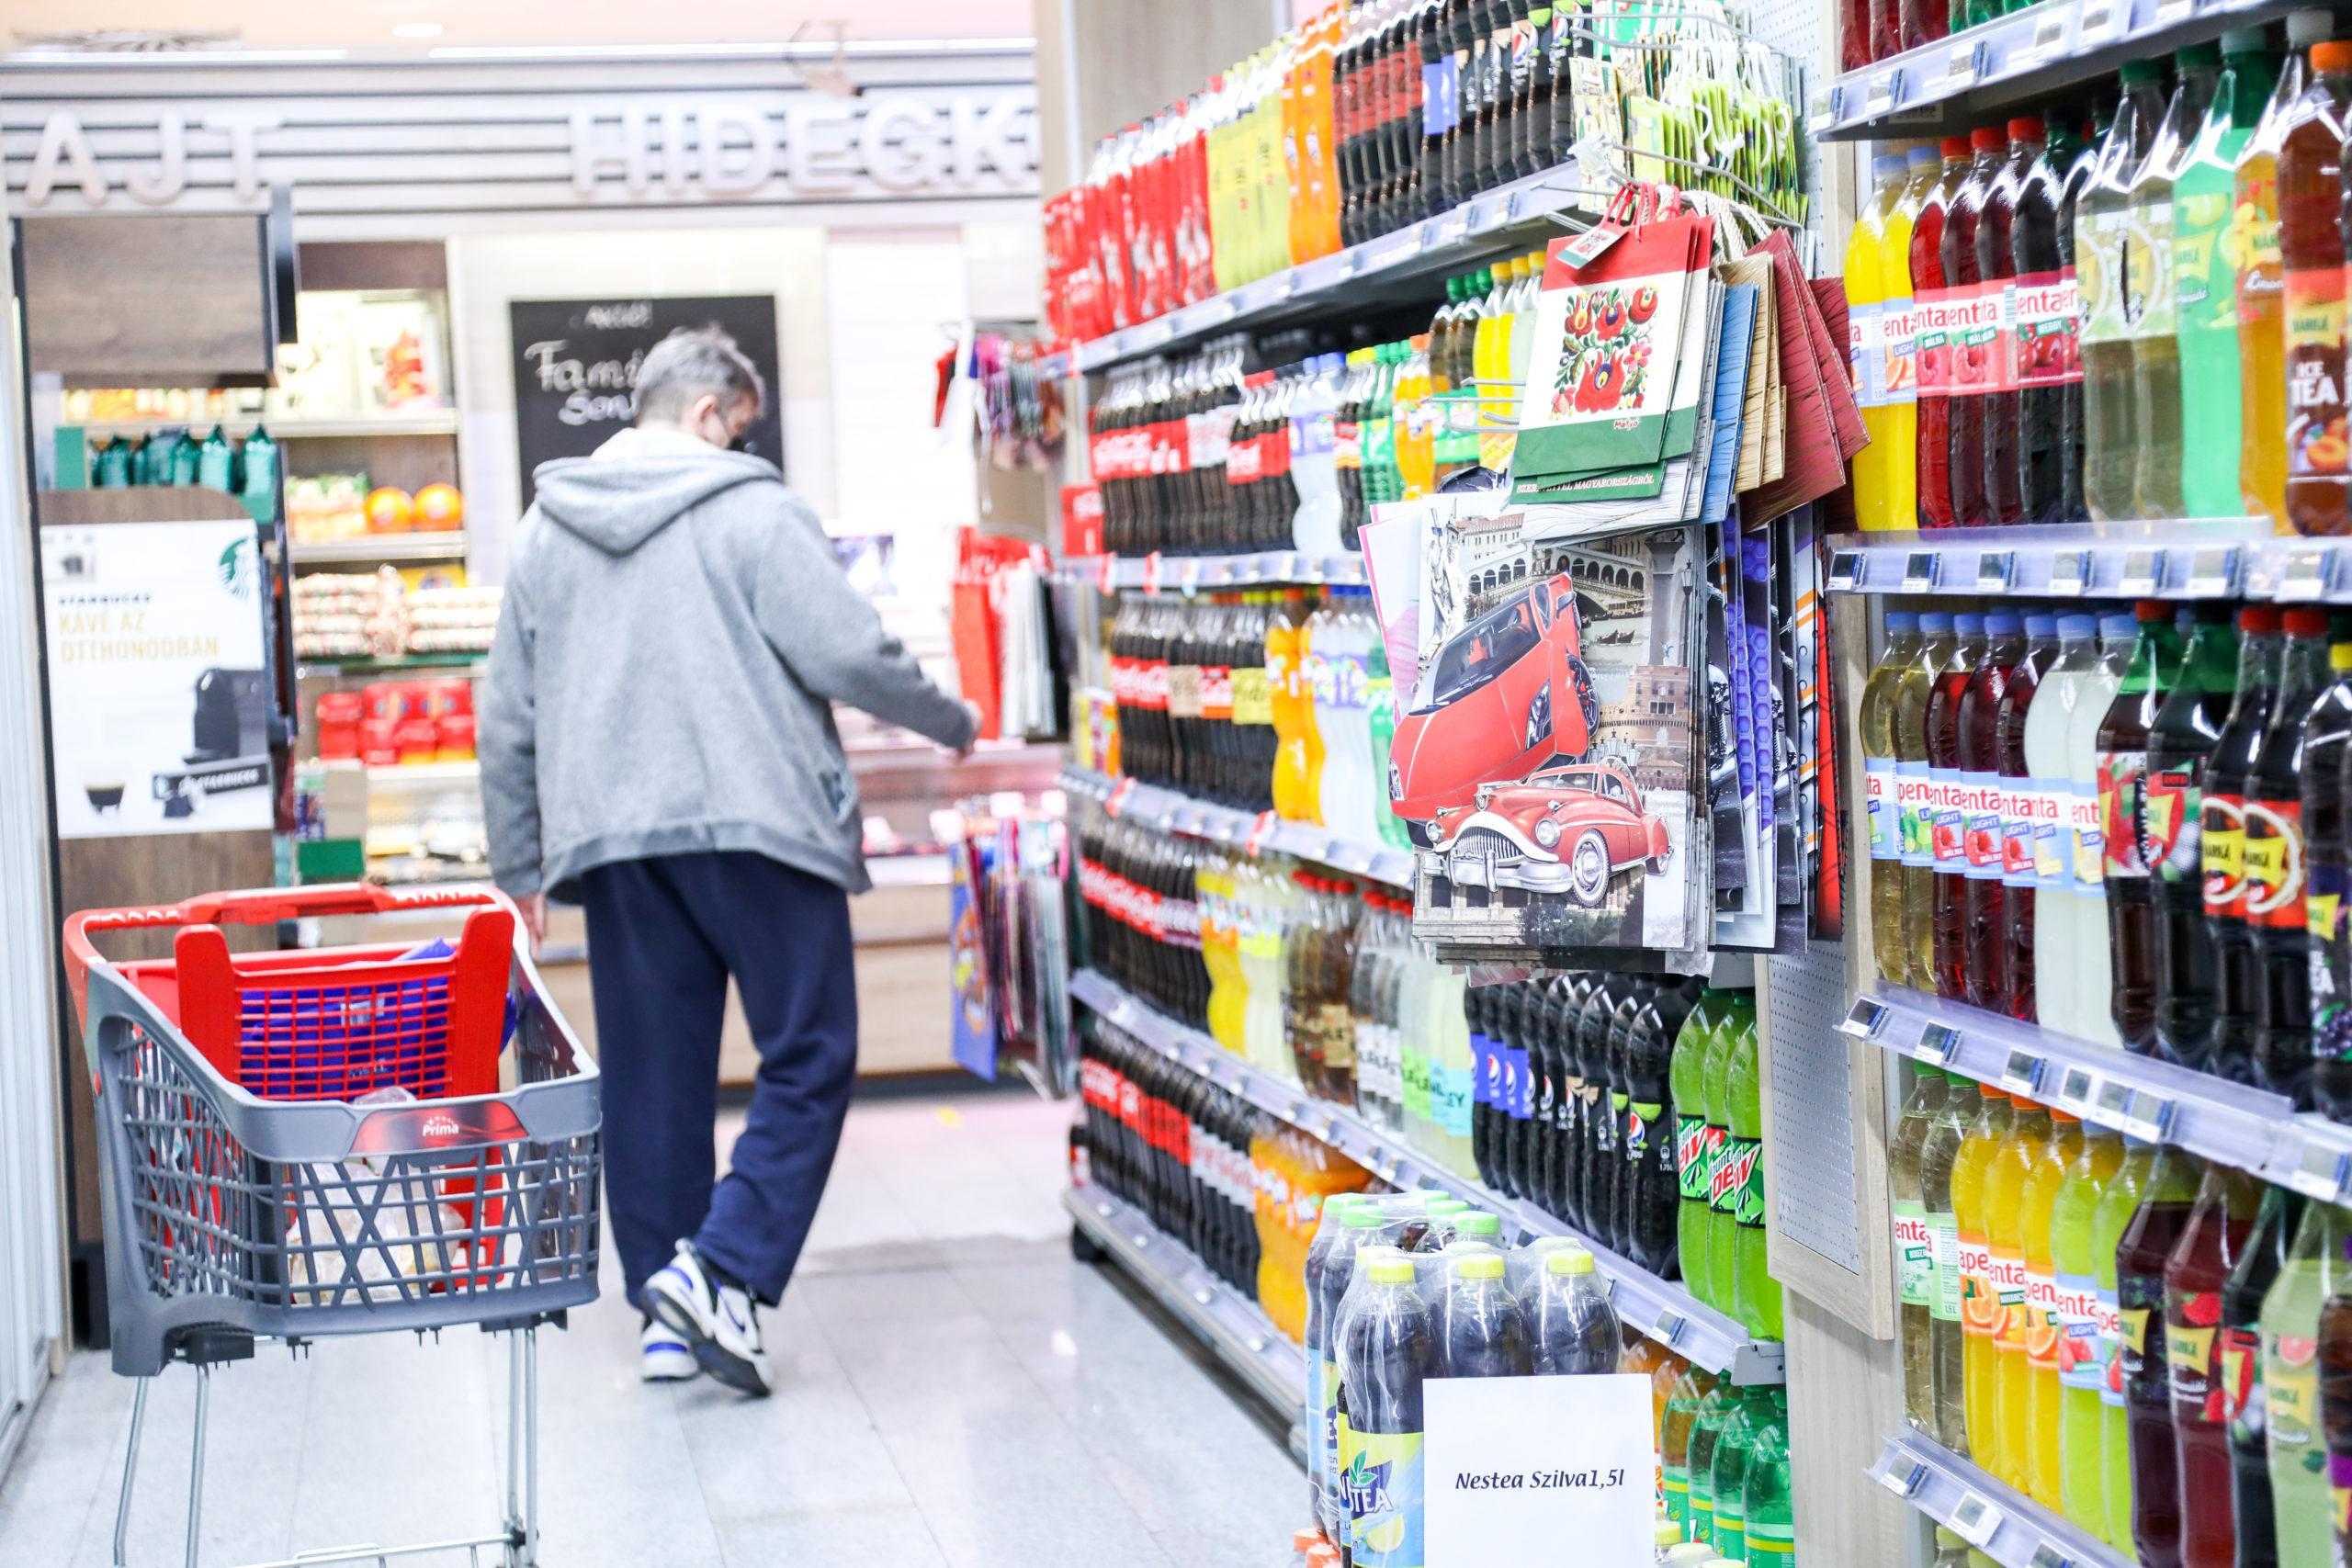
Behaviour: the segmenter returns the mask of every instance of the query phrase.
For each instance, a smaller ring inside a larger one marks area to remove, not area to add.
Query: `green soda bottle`
[[[1739,1414],[1738,1392],[1726,1381],[1720,1382],[1703,1397],[1692,1420],[1686,1457],[1690,1485],[1688,1532],[1690,1541],[1710,1544],[1715,1540],[1713,1456],[1727,1423]]]
[[[2346,1243],[2352,1243],[2352,1213],[2333,1203],[2308,1202],[2279,1272],[2264,1297],[2260,1315],[2268,1471],[2272,1493],[2278,1568],[2333,1568],[2335,1534],[2326,1446],[2322,1427],[2316,1349],[2321,1309],[2330,1295],[2352,1282],[2352,1265],[2346,1265]]]
[[[2109,1337],[2099,1330],[2100,1288],[2093,1236],[2098,1204],[2126,1156],[2120,1136],[2112,1130],[2085,1121],[2081,1150],[2070,1165],[2054,1198],[2052,1217],[2052,1248],[2057,1300],[2053,1314],[2060,1331],[2059,1359],[2060,1506],[2068,1521],[2102,1539],[2108,1521],[2101,1469],[2106,1419],[2101,1398],[2110,1370]],[[2113,1269],[2113,1247],[2108,1249],[2109,1275]]]
[[[1373,755],[1378,774],[1375,814],[1380,839],[1395,849],[1409,851],[1412,845],[1403,822],[1393,811],[1390,782],[1392,774],[1391,750],[1396,728],[1396,702],[1393,674],[1385,655],[1385,637],[1375,624],[1368,660],[1367,708]]]
[[[1936,1552],[1929,1568],[1969,1568],[1970,1551],[1964,1539],[1942,1525],[1937,1525],[1933,1532]]]
[[[1694,1422],[1703,1404],[1719,1383],[1715,1375],[1693,1365],[1678,1377],[1670,1389],[1659,1427],[1662,1483],[1667,1506],[1684,1540],[1691,1540],[1690,1450]]]
[[[2131,1560],[2136,1553],[2132,1527],[2132,1489],[2128,1407],[2122,1384],[2121,1326],[2117,1251],[2123,1235],[2137,1212],[2154,1167],[2158,1146],[2125,1137],[2125,1156],[2094,1209],[2090,1239],[2099,1309],[2098,1326],[2103,1341],[2100,1352],[2109,1369],[2100,1389],[2101,1406],[2100,1472],[2105,1519],[2098,1534]]]
[[[1910,1073],[1911,1083],[1887,1148],[1893,1201],[1893,1235],[1898,1298],[1898,1325],[1906,1423],[1931,1438],[1936,1431],[1930,1327],[1936,1286],[1933,1245],[1928,1224],[1921,1179],[1921,1158],[1927,1134],[1944,1108],[1948,1082],[1939,1068],[1918,1065]]]
[[[1377,346],[1374,357],[1374,379],[1363,426],[1363,469],[1365,499],[1368,504],[1402,500],[1402,481],[1396,466],[1394,392],[1396,367],[1406,344],[1387,344]]]
[[[1708,1183],[1715,1145],[1709,1134],[1704,1082],[1707,1062],[1718,1038],[1729,993],[1709,987],[1685,1020],[1675,1043],[1669,1066],[1669,1089],[1677,1113],[1675,1131],[1678,1179],[1677,1247],[1685,1287],[1701,1302],[1712,1302],[1713,1289],[1708,1246]]]
[[[2211,106],[2174,178],[2172,208],[2177,350],[2182,402],[2181,491],[2185,514],[2191,517],[2237,516],[2245,511],[2238,478],[2241,440],[2236,248],[2228,239],[2235,202],[2236,162],[2259,121],[2275,80],[2275,63],[2266,51],[2263,28],[2230,30],[2222,39],[2222,67]]]
[[[1753,1385],[1741,1390],[1738,1415],[1725,1423],[1711,1458],[1711,1490],[1714,1511],[1713,1547],[1719,1555],[1736,1561],[1746,1561],[1745,1488],[1748,1458],[1756,1440],[1772,1416],[1771,1389],[1768,1386]]]
[[[1929,1377],[1934,1394],[1934,1423],[1929,1434],[1958,1456],[1969,1455],[1964,1416],[1964,1333],[1961,1311],[1962,1289],[1957,1214],[1951,1192],[1952,1168],[1980,1098],[1973,1081],[1955,1073],[1945,1072],[1946,1096],[1921,1145],[1920,1190],[1932,1258],[1934,1286],[1929,1304]]]
[[[1734,1258],[1738,1185],[1732,1162],[1730,1093],[1731,1063],[1743,1031],[1753,1028],[1753,993],[1740,992],[1723,1010],[1712,1049],[1702,1062],[1702,1089],[1707,1112],[1709,1149],[1709,1206],[1705,1238],[1707,1294],[1701,1299],[1713,1309],[1736,1318]]]
[[[1730,1126],[1724,1158],[1731,1168],[1725,1179],[1737,1182],[1733,1247],[1732,1292],[1736,1316],[1752,1338],[1777,1341],[1783,1337],[1781,1287],[1768,1272],[1763,1156],[1761,1142],[1760,1064],[1758,1035],[1752,1003],[1741,1024],[1726,1070]]]
[[[1745,1481],[1743,1508],[1747,1568],[1793,1568],[1796,1562],[1791,1479],[1786,1386],[1775,1386],[1769,1391],[1772,1413],[1749,1450]]]

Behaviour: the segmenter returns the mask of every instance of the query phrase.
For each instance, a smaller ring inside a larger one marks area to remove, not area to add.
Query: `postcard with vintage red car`
[[[1447,945],[1531,950],[1589,948],[1687,950],[1705,945],[1711,835],[1693,801],[1705,712],[1696,707],[1704,656],[1697,530],[1678,527],[1568,541],[1525,542],[1516,514],[1433,521],[1424,547],[1419,670],[1391,747],[1390,794],[1417,846],[1415,935]]]

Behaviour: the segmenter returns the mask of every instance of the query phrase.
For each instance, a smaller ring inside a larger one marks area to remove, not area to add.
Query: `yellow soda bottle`
[[[1432,402],[1433,386],[1430,355],[1430,334],[1424,333],[1408,339],[1408,354],[1396,382],[1394,420],[1396,461],[1406,499],[1432,494],[1435,489],[1435,423],[1438,406]],[[1488,323],[1482,321],[1478,326],[1483,333]]]
[[[2057,1192],[2051,1221],[2051,1248],[2055,1272],[2056,1313],[2062,1338],[2058,1347],[2059,1414],[2056,1423],[2059,1461],[2060,1511],[2070,1522],[2100,1539],[2107,1537],[2104,1487],[2101,1471],[2104,1417],[2101,1400],[2109,1366],[2099,1325],[2099,1287],[2093,1239],[2094,1218],[2103,1195],[2125,1156],[2120,1134],[2094,1125],[2083,1128],[2082,1145]],[[2114,1248],[2109,1245],[2108,1268],[2112,1279]]]
[[[1878,276],[1883,291],[1877,359],[1890,444],[1884,461],[1889,497],[1887,526],[1899,530],[1918,527],[1917,466],[1914,456],[1917,441],[1917,320],[1910,281],[1909,250],[1917,218],[1941,175],[1940,156],[1934,147],[1921,147],[1906,154],[1906,175],[1889,210],[1879,256]]]
[[[1266,664],[1272,716],[1278,741],[1272,783],[1272,793],[1277,816],[1289,820],[1319,823],[1318,784],[1321,747],[1314,721],[1311,694],[1306,690],[1306,621],[1308,612],[1305,589],[1283,589],[1278,615],[1270,619],[1266,642]]]
[[[1203,955],[1211,987],[1205,1011],[1210,1034],[1227,1050],[1242,1054],[1249,985],[1240,968],[1238,908],[1233,861],[1228,855],[1204,852],[1196,870],[1195,879],[1202,920]]]
[[[2053,1510],[2060,1506],[2061,1461],[2059,1421],[2061,1404],[2058,1296],[2054,1262],[2053,1213],[2056,1200],[2084,1144],[2079,1119],[2053,1110],[2045,1112],[2052,1127],[2042,1152],[2029,1175],[2024,1193],[2023,1225],[2026,1279],[2025,1357],[2028,1371],[2027,1403],[2023,1424],[2011,1428],[2026,1432],[2028,1490],[2036,1501]]]
[[[2017,1491],[2029,1492],[2030,1434],[2029,1425],[2030,1371],[2026,1352],[2026,1281],[2024,1239],[2024,1206],[2028,1180],[2049,1139],[2050,1120],[2038,1105],[2014,1097],[2011,1127],[1993,1155],[1986,1169],[1984,1203],[1993,1279],[2000,1314],[1996,1360],[1992,1473]]]
[[[1997,1292],[1992,1279],[1985,1211],[1988,1168],[2003,1137],[2010,1130],[2011,1108],[2006,1094],[1992,1086],[1979,1084],[1979,1110],[1954,1158],[1950,1186],[1958,1239],[1963,1337],[1963,1418],[1971,1455],[1980,1466],[1991,1472],[1997,1436],[1997,1337],[2001,1323]]]
[[[1906,166],[1901,154],[1885,154],[1872,159],[1872,190],[1849,235],[1845,259],[1845,282],[1849,304],[1849,361],[1854,391],[1871,440],[1852,462],[1852,487],[1859,526],[1867,531],[1894,528],[1890,481],[1894,437],[1887,410],[1880,399],[1878,357],[1881,309],[1887,292],[1881,276],[1881,259],[1886,250],[1886,223]]]

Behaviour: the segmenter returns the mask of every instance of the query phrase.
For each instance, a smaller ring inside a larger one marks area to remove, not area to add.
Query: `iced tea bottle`
[[[2091,1217],[2090,1258],[2098,1285],[2097,1325],[2101,1342],[2099,1477],[2105,1524],[2092,1532],[2122,1553],[2133,1552],[2132,1478],[2130,1435],[2131,1414],[2123,1382],[2123,1330],[2119,1259],[2121,1239],[2136,1218],[2154,1165],[2158,1146],[2125,1137],[2123,1160],[2100,1193]]]
[[[1904,877],[1900,817],[1896,798],[1898,690],[1905,671],[1919,654],[1918,616],[1911,612],[1889,611],[1885,617],[1888,642],[1867,679],[1860,704],[1860,728],[1869,806],[1871,933],[1874,957],[1881,978],[1891,985],[1915,985],[1904,940]]]
[[[2052,1030],[2079,1033],[2073,1021],[2075,1000],[2083,992],[2081,965],[2076,963],[2078,898],[2073,888],[2072,797],[2068,745],[2073,720],[2086,678],[2098,661],[2097,617],[2084,612],[2058,616],[2058,656],[2042,672],[2025,728],[2026,761],[2031,778],[2036,889],[2030,896],[2033,907],[2033,1020]]]
[[[2286,375],[2284,351],[2284,289],[2278,209],[2278,157],[2293,109],[2308,85],[2307,51],[2333,32],[2332,16],[2325,9],[2292,12],[2287,19],[2288,49],[2253,137],[2245,144],[2235,171],[2232,228],[2238,253],[2235,289],[2241,418],[2240,498],[2245,513],[2268,514],[2280,533],[2290,531],[2285,507]]]
[[[2075,237],[2083,324],[2081,339],[2086,381],[2085,491],[2091,516],[2101,521],[2135,516],[2139,423],[2135,401],[2132,339],[2145,301],[2132,297],[2132,182],[2144,163],[2164,117],[2163,64],[2151,61],[2125,61],[2119,71],[2123,94],[2088,186],[2078,198]]]
[[[1931,1250],[1933,1286],[1929,1304],[1928,1371],[1933,1392],[1933,1419],[1928,1434],[1963,1458],[1969,1450],[1964,1415],[1964,1335],[1961,1312],[1962,1289],[1957,1218],[1952,1191],[1958,1156],[1980,1104],[1974,1081],[1946,1071],[1944,1098],[1924,1134],[1919,1157],[1921,1198]]]
[[[2097,735],[2098,791],[2112,973],[2112,1019],[2127,1048],[2144,1054],[2153,1048],[2156,973],[2154,894],[2142,840],[2143,804],[2150,729],[2163,703],[2164,686],[2177,662],[2173,605],[2162,600],[2146,600],[2137,605],[2137,635],[2119,688]]]
[[[2214,960],[2202,902],[2201,803],[2205,772],[2234,697],[2238,652],[2231,606],[2223,601],[2199,601],[2193,608],[2194,622],[2186,658],[2150,728],[2143,812],[2145,852],[2155,911],[2154,1053],[2169,1061],[2202,1070],[2210,1059],[2215,981]]]
[[[1924,197],[1913,226],[1908,248],[1910,279],[1916,323],[1915,357],[1917,371],[1916,431],[1916,479],[1920,528],[1955,526],[1950,486],[1950,399],[1952,352],[1949,317],[1951,294],[1941,258],[1941,243],[1950,203],[1966,179],[1972,163],[1968,138],[1949,136],[1941,141],[1941,176]]]
[[[2260,971],[2253,1057],[2256,1082],[2309,1109],[2312,1047],[2311,941],[2306,926],[2308,852],[2302,822],[2302,772],[2311,765],[2304,748],[2314,704],[2328,685],[2328,613],[2316,607],[2287,610],[2278,696],[2246,786],[2245,908]]]
[[[1950,488],[1954,521],[1959,526],[1987,526],[1997,521],[1984,486],[1986,401],[1994,387],[2002,300],[1998,282],[1984,279],[1979,268],[1977,233],[1995,183],[2005,167],[2006,137],[1999,128],[1982,128],[1971,134],[1972,161],[1966,176],[1947,205],[1939,248],[1946,283],[1947,347],[1952,370],[1948,387],[1950,430]]]
[[[1921,1167],[1926,1135],[1941,1116],[1947,1093],[1946,1081],[1939,1069],[1914,1065],[1911,1084],[1888,1145],[1889,1177],[1893,1198],[1893,1231],[1905,1420],[1915,1430],[1935,1435],[1935,1395],[1930,1333],[1936,1281],[1934,1251],[1924,1199]]]
[[[2236,1539],[2233,1508],[2233,1464],[2219,1377],[2217,1335],[2222,1321],[2222,1291],[2248,1239],[2261,1200],[2262,1183],[2249,1174],[2216,1162],[2207,1165],[2186,1227],[2168,1259],[2165,1273],[2165,1325],[2180,1504],[2179,1559],[2185,1568],[2234,1568]]]
[[[2090,185],[2112,122],[2112,107],[2103,96],[2094,102],[2086,137],[2078,123],[2061,126],[2063,117],[2052,123],[2051,158],[2064,173],[2064,194],[2060,209],[2058,241],[2062,263],[2062,286],[2075,303],[2074,359],[2070,376],[2060,386],[2062,521],[2086,522],[2090,515],[2085,492],[2086,424],[2086,384],[2081,344],[2085,321],[2078,255],[2080,197]]]
[[[2222,1315],[2211,1364],[2232,1454],[2233,1510],[2238,1563],[2272,1568],[2278,1562],[2267,1447],[2267,1403],[2262,1380],[2262,1315],[2264,1300],[2284,1267],[2305,1200],[2285,1188],[2264,1186],[2254,1226],[2222,1291]]]
[[[2204,1166],[2198,1156],[2174,1145],[2161,1145],[2137,1211],[2118,1246],[2120,1376],[2129,1422],[2132,1543],[2143,1562],[2154,1568],[2179,1568],[2182,1514],[2171,1380],[2169,1375],[2165,1279],[2168,1262],[2188,1226]]]
[[[1977,1085],[1979,1108],[1956,1154],[1950,1184],[1956,1225],[1963,1345],[1963,1415],[1968,1451],[1981,1469],[1998,1473],[2002,1441],[1999,1416],[1998,1337],[2006,1321],[1993,1273],[1988,1226],[1988,1175],[1996,1154],[2010,1129],[2013,1110],[2007,1093],[1993,1084]]]
[[[2245,914],[2245,809],[2251,773],[2276,702],[2282,650],[2280,613],[2273,606],[2254,604],[2239,612],[2240,657],[2234,702],[2208,763],[2201,801],[2203,904],[2215,964],[2216,980],[2211,1072],[2241,1083],[2253,1082],[2253,1052],[2258,1020],[2261,967]]]
[[[2178,312],[2174,268],[2174,187],[2181,162],[2206,118],[2220,72],[2220,52],[2211,42],[2187,45],[2174,54],[2178,79],[2154,138],[2133,177],[2128,234],[2127,309],[2134,313],[2131,323],[2134,384],[2132,399],[2135,419],[2134,490],[2138,516],[2168,518],[2181,516],[2182,390],[2177,333]]]
[[[2002,919],[1997,942],[1996,1005],[2026,1022],[2035,1019],[2034,925],[2037,876],[2035,838],[2039,790],[2031,773],[2026,738],[2032,701],[2042,673],[2053,664],[2057,656],[2056,617],[2045,612],[2024,615],[2025,652],[2009,673],[1996,715],[1996,747],[1999,758],[2002,826]]]
[[[1948,660],[1937,672],[1927,707],[1927,740],[1934,813],[1931,837],[1935,879],[1933,942],[1934,973],[1938,995],[1955,1000],[1966,998],[1965,893],[1968,868],[1961,735],[1961,705],[1984,649],[1984,616],[1966,612],[1953,615],[1954,637]]]
[[[1995,524],[2012,525],[2028,521],[2022,487],[2020,403],[2019,269],[2015,244],[2019,201],[2043,148],[2041,120],[2022,116],[2008,121],[2007,142],[1989,186],[1974,237],[1977,270],[1984,298],[1996,304],[1996,313],[1983,399],[1984,488],[1988,513]]]
[[[2001,754],[1998,718],[2011,676],[2025,650],[2022,618],[2012,613],[1996,611],[1985,616],[1984,649],[1962,695],[1959,714],[1964,870],[1962,920],[1962,960],[1965,998],[1973,1005],[1996,1011],[2004,1009],[2002,947],[2005,899],[2002,813]]]
[[[2312,46],[2312,82],[2290,112],[2278,160],[2279,232],[2285,300],[2287,513],[2298,534],[2329,536],[2352,532],[2352,467],[2347,466],[2344,269],[2346,256],[2340,222],[2343,196],[2339,170],[2346,127],[2352,123],[2352,41],[2328,40]]]
[[[2069,1521],[2103,1540],[2106,1519],[2100,1467],[2105,1419],[2101,1402],[2109,1364],[2104,1353],[2109,1341],[2101,1331],[2100,1285],[2094,1237],[2098,1206],[2125,1156],[2120,1134],[2098,1125],[2080,1125],[2080,1145],[2054,1197],[2051,1225],[2051,1252],[2053,1269],[2057,1410],[2052,1421],[2059,1457],[2059,1509]],[[2112,1271],[2113,1247],[2108,1247],[2108,1270]]]

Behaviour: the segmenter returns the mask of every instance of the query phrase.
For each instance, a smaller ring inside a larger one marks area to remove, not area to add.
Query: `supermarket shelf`
[[[334,675],[395,674],[430,671],[462,671],[476,675],[486,672],[486,654],[477,652],[419,654],[383,659],[323,657],[298,659],[298,676]]]
[[[1952,135],[1997,118],[2002,109],[2037,100],[2111,72],[2124,60],[2170,52],[2186,44],[2215,38],[2228,28],[2267,20],[2296,8],[2290,0],[2047,0],[1838,78],[1814,100],[1809,125],[1816,139]]]
[[[296,566],[334,563],[369,563],[383,561],[461,559],[467,553],[466,534],[461,530],[360,536],[343,539],[291,542],[290,558]]]
[[[1923,1435],[1908,1431],[1887,1438],[1885,1450],[1867,1472],[1914,1507],[1965,1538],[2003,1568],[2132,1568],[2129,1559]]]
[[[2199,1155],[2334,1202],[2352,1195],[2352,1130],[2310,1113],[2298,1115],[2283,1096],[1904,988],[1883,987],[1856,998],[1839,1028],[1855,1037],[2026,1095],[2143,1140],[2171,1142]]]
[[[1268,276],[1133,327],[1076,344],[1070,355],[1077,371],[1093,371],[1137,355],[1174,349],[1224,332],[1265,326],[1343,307],[1359,311],[1370,304],[1442,292],[1430,283],[1435,276],[1465,270],[1493,257],[1529,249],[1558,231],[1546,220],[1579,199],[1578,169],[1574,161],[1488,191],[1439,216]]]
[[[1207,556],[1168,556],[1158,553],[1141,557],[1065,557],[1058,564],[1059,574],[1092,582],[1105,591],[1116,588],[1171,589],[1183,592],[1264,584],[1309,583],[1358,586],[1368,581],[1363,557],[1355,553],[1322,557],[1296,552],[1266,552],[1250,554]]]
[[[1411,852],[1344,840],[1320,827],[1197,801],[1177,792],[1075,767],[1065,767],[1057,777],[1065,791],[1102,802],[1114,818],[1141,821],[1157,829],[1226,844],[1244,844],[1254,853],[1272,849],[1399,887],[1411,887],[1415,861]]]
[[[1831,539],[1830,592],[1869,593],[2016,594],[2054,598],[2262,599],[2352,604],[2352,539],[2324,540],[2276,534],[2265,517],[1839,535]]]
[[[1165,1018],[1101,974],[1089,970],[1072,976],[1071,995],[1181,1067],[1236,1094],[1357,1161],[1396,1187],[1446,1191],[1502,1216],[1520,1236],[1571,1235],[1594,1254],[1599,1269],[1611,1281],[1612,1297],[1623,1319],[1713,1372],[1732,1370],[1737,1382],[1782,1382],[1781,1345],[1750,1343],[1735,1322],[1700,1303],[1680,1286],[1660,1279],[1563,1224],[1543,1210],[1516,1202],[1433,1163],[1363,1122],[1353,1111],[1309,1096],[1295,1084],[1264,1072],[1206,1036]]]
[[[85,423],[76,427],[91,437],[142,436],[164,431],[189,430],[200,437],[217,424],[231,437],[243,437],[258,426],[277,439],[385,436],[455,436],[459,425],[456,410],[437,410],[411,414],[328,419],[288,418],[284,420],[245,415],[220,418],[198,416]]]
[[[480,776],[479,760],[375,765],[368,769],[370,788],[408,784],[442,784],[475,782]]]
[[[1257,1305],[1242,1297],[1178,1243],[1154,1228],[1143,1213],[1097,1184],[1080,1184],[1064,1192],[1063,1204],[1081,1229],[1204,1338],[1273,1407],[1295,1415],[1303,1409],[1307,1390],[1304,1350],[1278,1331]]]

